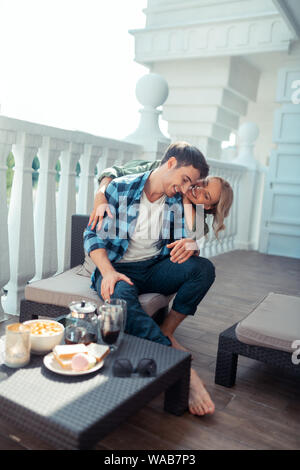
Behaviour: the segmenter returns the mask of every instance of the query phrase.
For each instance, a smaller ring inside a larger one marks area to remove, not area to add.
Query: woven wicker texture
[[[71,268],[79,265],[84,262],[84,256],[83,237],[83,233],[88,223],[89,216],[85,215],[79,215],[77,214],[72,216],[71,240]]]
[[[123,341],[117,352],[110,355],[105,361],[105,365],[100,371],[79,377],[62,376],[49,371],[43,364],[41,356],[32,356],[30,364],[23,369],[10,369],[3,364],[0,367],[0,413],[4,418],[23,429],[37,435],[61,449],[90,448],[111,430],[154,397],[169,388],[166,398],[165,409],[175,414],[182,414],[188,406],[188,399],[190,364],[190,354],[133,336],[125,335]],[[141,378],[135,374],[129,378],[117,378],[112,376],[112,362],[119,357],[128,357],[136,367],[138,360],[145,357],[154,358],[157,363],[157,376],[153,378]]]
[[[288,369],[298,375],[300,375],[300,370],[299,365],[292,364],[292,354],[282,351],[253,345],[249,345],[241,342],[237,339],[235,331],[237,324],[235,324],[221,333],[219,337],[219,342],[215,376],[215,383],[223,386],[230,387],[235,384],[238,356],[239,355],[245,356],[256,360],[270,364],[277,367],[283,367]]]

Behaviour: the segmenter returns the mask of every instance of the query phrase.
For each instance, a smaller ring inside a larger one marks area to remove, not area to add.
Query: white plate
[[[96,371],[102,368],[104,364],[104,360],[101,361],[96,363],[96,365],[92,368],[87,370],[81,371],[75,371],[67,369],[65,369],[56,361],[52,352],[51,352],[44,357],[43,361],[45,366],[50,370],[56,373],[64,375],[75,376],[88,374]]]

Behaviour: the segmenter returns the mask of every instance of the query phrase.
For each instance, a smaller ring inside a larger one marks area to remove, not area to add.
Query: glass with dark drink
[[[100,327],[100,331],[102,340],[105,344],[109,345],[111,351],[116,350],[121,340],[123,334],[124,328],[124,313],[122,305],[115,305],[105,304],[99,308],[100,313],[99,317]]]
[[[124,331],[126,331],[127,310],[127,303],[124,299],[112,298],[110,300],[106,300],[105,303],[105,304],[114,305],[119,305],[122,307],[123,311],[123,317]]]

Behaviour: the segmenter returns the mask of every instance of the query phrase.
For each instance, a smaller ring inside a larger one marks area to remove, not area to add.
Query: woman
[[[213,215],[212,227],[217,239],[219,232],[225,229],[224,220],[228,216],[233,200],[233,191],[228,181],[227,181],[220,177],[214,176],[209,176],[203,180],[202,180],[196,185],[190,189],[188,191],[184,197],[182,202],[190,202],[194,205],[203,204],[204,208],[205,220],[208,214]],[[209,228],[206,221],[204,231],[205,235],[209,232]]]
[[[217,239],[220,231],[225,230],[224,219],[228,216],[233,200],[233,191],[229,183],[221,177],[213,176],[208,176],[189,189],[183,197],[183,204],[192,203],[192,205],[203,204],[205,219],[209,214],[213,216],[212,227]],[[126,163],[123,167],[114,166],[103,171],[98,180],[100,185],[95,197],[94,203],[94,207],[90,216],[89,225],[92,223],[91,227],[93,230],[98,222],[98,229],[100,229],[103,217],[105,213],[112,217],[104,193],[106,188],[112,179],[130,174],[136,174],[157,168],[160,164],[160,160],[149,162],[138,160]],[[205,220],[204,234],[209,233],[209,228]],[[192,217],[196,213],[193,209]],[[188,221],[190,226],[192,223]]]

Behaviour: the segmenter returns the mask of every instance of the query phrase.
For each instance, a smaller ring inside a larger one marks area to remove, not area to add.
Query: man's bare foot
[[[191,414],[202,416],[206,414],[213,414],[215,410],[215,406],[210,397],[202,381],[196,372],[192,367],[191,369],[190,383],[189,406],[189,410]]]
[[[169,335],[167,335],[171,342],[172,343],[172,347],[174,347],[176,349],[182,350],[187,352],[191,352],[189,351],[177,341],[173,335],[167,334]]]

